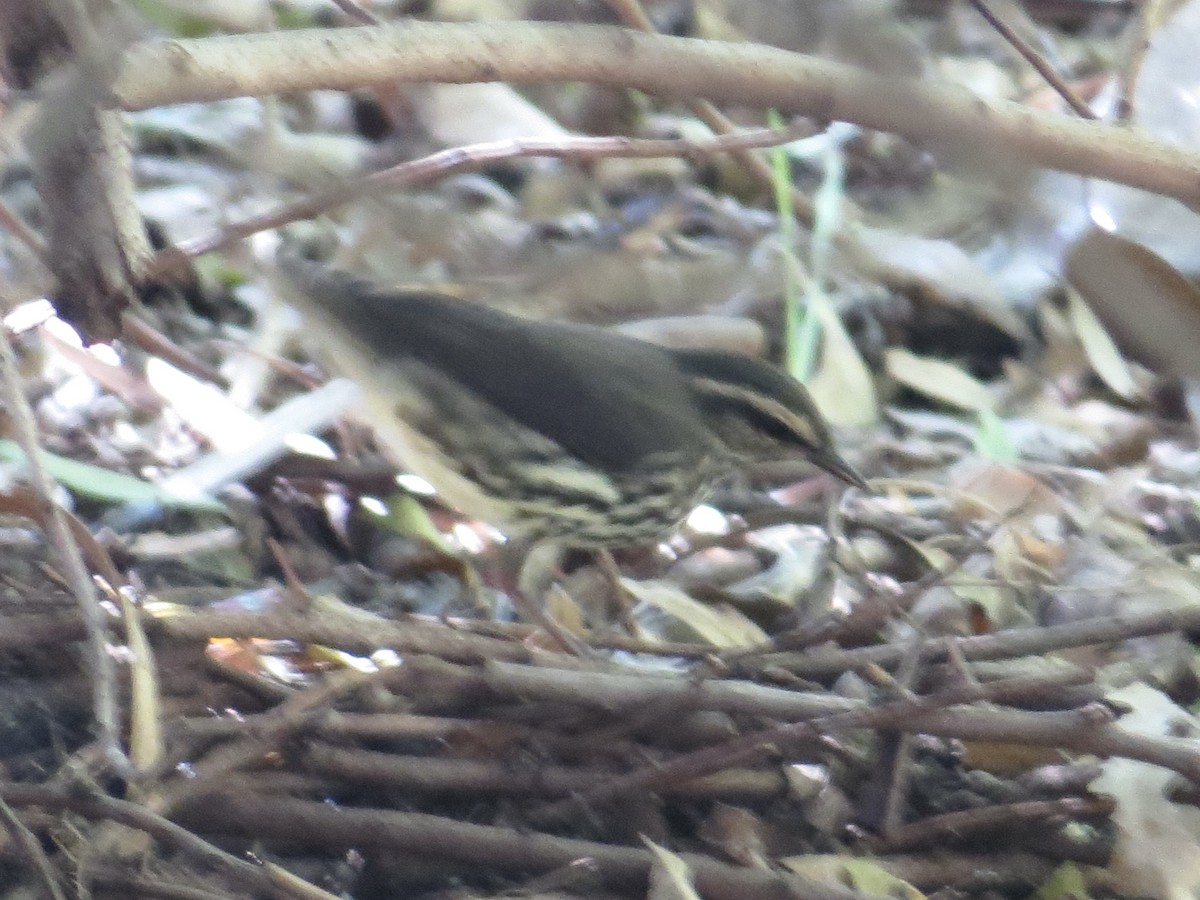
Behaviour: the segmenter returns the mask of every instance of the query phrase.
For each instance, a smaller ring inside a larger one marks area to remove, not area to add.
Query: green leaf
[[[378,519],[381,526],[396,534],[419,537],[448,553],[453,554],[442,535],[433,523],[424,507],[415,496],[398,490],[386,500],[387,513],[382,515],[372,512]]]
[[[114,504],[158,504],[164,507],[208,511],[224,511],[225,506],[213,498],[184,496],[165,490],[151,482],[128,475],[42,451],[41,456],[43,466],[55,481],[77,494],[99,501]],[[0,440],[0,461],[25,464],[25,454],[13,440]]]
[[[982,456],[1000,462],[1012,463],[1017,461],[1019,456],[1016,446],[1009,436],[1002,420],[994,411],[985,408],[978,411],[978,424],[974,442],[976,452]]]
[[[1058,867],[1038,890],[1035,896],[1036,900],[1087,900],[1090,896],[1082,872],[1074,863],[1064,863]]]
[[[772,184],[778,221],[780,251],[783,256],[785,283],[785,324],[784,341],[786,370],[799,380],[805,381],[812,371],[820,333],[818,324],[812,316],[805,315],[803,305],[804,285],[803,268],[795,253],[797,225],[792,201],[793,187],[790,158],[785,146],[777,146],[770,149]],[[783,120],[776,110],[770,109],[767,116],[769,127],[776,129],[783,128]]]

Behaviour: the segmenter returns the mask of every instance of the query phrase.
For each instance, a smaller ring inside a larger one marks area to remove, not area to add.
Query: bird
[[[332,369],[360,384],[367,422],[399,463],[431,484],[450,507],[497,527],[507,538],[585,550],[615,549],[664,539],[727,477],[752,463],[803,458],[848,484],[865,489],[866,481],[837,451],[828,426],[802,384],[765,361],[734,353],[702,349],[670,349],[597,326],[522,318],[480,304],[424,290],[391,290],[306,257],[285,244],[276,257],[288,300],[305,316],[307,332]]]

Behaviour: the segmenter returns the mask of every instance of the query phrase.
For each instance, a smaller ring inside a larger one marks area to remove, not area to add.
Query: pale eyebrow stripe
[[[786,406],[775,400],[754,392],[743,392],[725,383],[705,378],[693,378],[690,382],[699,393],[733,401],[752,408],[783,424],[804,443],[818,447],[824,443],[823,439],[816,431],[811,421],[807,417],[799,416]]]

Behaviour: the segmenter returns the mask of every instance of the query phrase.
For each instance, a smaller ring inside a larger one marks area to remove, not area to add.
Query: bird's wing
[[[446,373],[454,380],[507,413],[515,421],[547,437],[584,462],[621,472],[656,454],[707,446],[711,439],[689,388],[670,355],[653,345],[597,328],[523,320],[473,303],[427,293],[380,290],[365,282],[307,261],[283,259],[280,263],[299,288],[321,306],[325,327],[342,327],[384,367],[391,360],[414,358]]]

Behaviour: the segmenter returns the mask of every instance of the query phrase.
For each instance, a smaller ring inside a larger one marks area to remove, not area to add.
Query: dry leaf
[[[826,533],[815,527],[782,526],[760,531],[752,542],[754,546],[768,550],[775,556],[769,567],[726,587],[723,594],[741,609],[776,614],[795,609],[804,618],[823,611],[828,603],[830,583],[826,577],[829,570],[830,542]]]
[[[818,370],[806,385],[821,413],[833,424],[843,426],[863,426],[875,424],[879,414],[875,388],[870,372],[844,328],[840,319],[827,302],[810,305],[811,314],[819,316],[822,332],[822,346]]]
[[[993,410],[995,402],[989,389],[975,378],[951,363],[936,359],[918,356],[903,348],[890,348],[885,351],[885,363],[888,373],[897,381],[923,394],[969,411]]]
[[[889,897],[901,900],[922,900],[926,896],[908,883],[889,873],[881,862],[831,854],[811,854],[803,856],[785,858],[779,861],[792,873],[828,882],[851,887],[873,897]]]
[[[424,125],[435,138],[448,147],[479,142],[540,138],[557,141],[571,133],[507,85],[498,83],[428,85],[413,94],[414,104],[418,110]]]
[[[1123,398],[1132,399],[1140,394],[1128,365],[1107,330],[1076,290],[1068,290],[1068,311],[1073,328],[1086,354],[1091,367],[1110,389]]]
[[[653,856],[649,880],[648,900],[701,900],[693,885],[691,869],[683,859],[643,836],[643,841],[651,851]]]
[[[1040,514],[1056,515],[1062,512],[1063,502],[1044,482],[1014,467],[998,464],[971,462],[954,467],[947,482],[963,493],[955,501],[955,515],[965,519],[985,519],[996,523],[1018,514],[1025,518]]]
[[[705,842],[721,851],[725,856],[743,866],[762,868],[769,868],[763,822],[756,814],[747,809],[718,802],[701,824],[699,834]]]
[[[639,622],[650,632],[659,635],[662,639],[686,642],[703,642],[722,648],[753,646],[766,642],[768,638],[765,632],[733,607],[726,605],[713,606],[701,603],[668,582],[622,579],[622,584],[642,606],[635,613]],[[657,624],[646,621],[650,616],[649,609],[659,614]]]
[[[1093,784],[1091,789],[1111,795],[1118,801],[1113,818],[1119,832],[1110,869],[1116,879],[1115,890],[1124,895],[1150,896],[1170,900],[1192,900],[1200,889],[1200,809],[1169,802],[1163,795],[1172,776],[1169,770],[1138,761],[1113,757],[1103,764],[1103,774]],[[1154,738],[1177,734],[1181,725],[1190,729],[1191,737],[1200,732],[1200,722],[1160,692],[1142,683],[1111,692],[1107,699],[1132,706],[1132,712],[1122,718],[1119,726],[1125,731]]]
[[[923,300],[961,311],[991,324],[1016,340],[1024,340],[1028,335],[1028,329],[999,291],[986,272],[957,246],[949,241],[858,225],[851,232],[853,238],[870,252],[870,256],[855,260],[862,266],[877,267],[881,263],[892,270],[891,274],[906,273],[928,286],[935,286],[941,295],[923,295]]]
[[[1066,256],[1065,263],[1067,278],[1116,337],[1124,348],[1162,370],[1181,376],[1200,376],[1200,291],[1172,265],[1142,244],[1093,227],[1072,245]]]
[[[981,741],[966,741],[964,747],[963,766],[1000,775],[1015,776],[1043,766],[1063,762],[1063,753],[1055,748],[1025,744]]]

